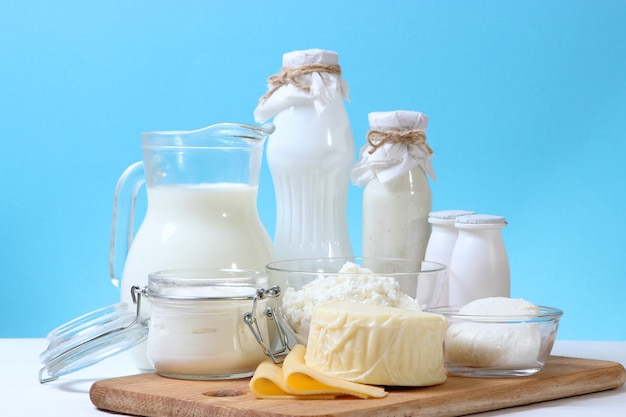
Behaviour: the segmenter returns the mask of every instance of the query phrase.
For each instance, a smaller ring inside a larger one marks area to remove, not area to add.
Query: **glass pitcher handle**
[[[133,234],[136,202],[138,193],[145,181],[145,176],[143,166],[143,162],[139,161],[129,166],[120,177],[116,185],[113,209],[111,238],[110,243],[110,257],[109,261],[110,277],[112,282],[116,287],[120,286],[124,264],[130,248],[133,238]]]

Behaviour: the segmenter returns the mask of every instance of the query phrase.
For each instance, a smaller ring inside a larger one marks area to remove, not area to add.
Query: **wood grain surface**
[[[450,376],[444,384],[422,388],[388,388],[389,393],[385,398],[364,400],[348,397],[332,400],[261,400],[252,395],[248,388],[249,379],[222,381],[193,381],[170,379],[150,373],[97,381],[91,386],[90,397],[93,404],[100,409],[127,414],[154,417],[166,416],[171,417],[289,417],[302,416],[317,417],[326,416],[347,417],[436,416],[441,417],[462,415],[505,408],[618,388],[626,382],[626,372],[623,366],[616,362],[555,356],[551,356],[544,369],[533,376],[510,378],[471,378]]]

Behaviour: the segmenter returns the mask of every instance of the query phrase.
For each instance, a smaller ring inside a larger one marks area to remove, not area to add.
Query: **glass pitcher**
[[[147,285],[149,274],[159,270],[179,268],[244,268],[262,271],[273,258],[272,242],[258,215],[256,201],[264,144],[267,137],[274,129],[273,125],[256,126],[241,124],[223,123],[192,131],[150,132],[142,134],[143,160],[132,165],[122,174],[116,187],[111,240],[110,272],[113,283],[121,287],[121,301],[131,304],[131,287]],[[133,237],[133,227],[137,195],[145,183],[147,198],[147,207],[144,219]],[[144,344],[131,352],[138,369],[151,371]],[[143,308],[149,314],[149,305]]]

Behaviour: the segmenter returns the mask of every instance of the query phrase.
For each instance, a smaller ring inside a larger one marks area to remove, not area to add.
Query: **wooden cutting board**
[[[90,399],[95,406],[101,409],[128,414],[155,417],[165,416],[204,417],[287,417],[302,416],[317,417],[326,416],[346,417],[373,416],[378,417],[403,415],[422,416],[456,416],[534,403],[622,387],[626,380],[626,371],[620,363],[607,361],[551,356],[544,369],[533,376],[512,378],[471,378],[450,376],[446,382],[437,386],[421,388],[388,388],[389,393],[385,398],[364,400],[348,397],[332,400],[260,400],[250,393],[248,386],[249,379],[222,381],[193,381],[165,378],[152,373],[103,380],[93,383],[90,392]]]

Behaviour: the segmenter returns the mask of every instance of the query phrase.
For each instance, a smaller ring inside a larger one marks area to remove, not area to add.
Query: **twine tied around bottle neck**
[[[307,92],[310,92],[310,85],[305,84],[298,81],[296,77],[316,72],[323,72],[337,75],[341,75],[341,67],[337,65],[313,63],[294,67],[282,67],[280,73],[270,76],[268,79],[268,84],[272,87],[258,100],[261,102],[267,99],[283,85],[290,84]]]
[[[424,146],[429,154],[433,154],[432,150],[426,142],[426,133],[422,130],[370,130],[367,134],[367,141],[371,147],[368,154],[372,154],[385,143],[405,143],[420,146]]]

